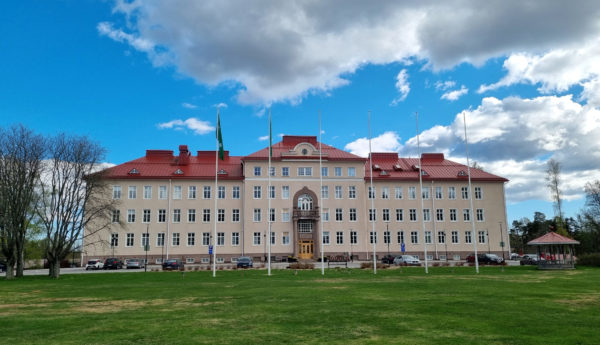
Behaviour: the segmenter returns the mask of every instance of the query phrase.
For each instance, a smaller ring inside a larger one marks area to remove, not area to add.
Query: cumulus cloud
[[[396,82],[395,86],[399,94],[399,96],[392,101],[392,105],[396,105],[400,102],[404,101],[408,95],[410,91],[410,84],[408,81],[408,75],[406,71],[406,69],[402,69],[398,74],[396,78]]]
[[[197,107],[198,106],[190,103],[184,102],[183,104],[182,102],[182,107],[189,109],[196,109]]]
[[[225,103],[222,102],[214,105],[213,105],[214,107],[219,108],[226,108],[229,106]]]
[[[468,93],[468,88],[466,88],[463,84],[460,89],[445,92],[441,97],[441,99],[445,99],[450,101],[454,101],[461,97],[462,96]]]
[[[260,141],[266,141],[270,138],[269,137],[268,135],[264,136],[261,136],[257,139]]]
[[[156,126],[161,129],[190,130],[196,134],[201,135],[209,133],[215,131],[215,127],[211,126],[209,122],[200,120],[192,117],[185,120],[178,119],[163,123],[160,123]]]
[[[437,90],[445,91],[447,90],[454,87],[456,84],[456,82],[451,80],[447,80],[449,81],[437,81],[435,84],[436,91]]]
[[[478,65],[493,57],[506,56],[521,51],[534,54],[556,48],[571,49],[574,42],[585,42],[598,35],[600,28],[597,23],[600,8],[595,0],[578,1],[576,7],[567,2],[503,1],[465,1],[461,0],[406,2],[384,0],[375,2],[353,1],[276,1],[230,2],[178,1],[138,0],[133,2],[120,0],[115,3],[114,13],[125,16],[127,25],[121,29],[108,21],[97,24],[99,33],[147,54],[155,65],[171,64],[180,73],[208,86],[227,83],[238,88],[237,101],[246,104],[269,104],[273,102],[300,102],[305,95],[314,92],[326,92],[348,84],[347,76],[366,64],[405,63],[412,60],[422,60],[435,70],[450,68],[464,62]]]
[[[402,147],[398,134],[392,131],[388,131],[378,136],[371,139],[372,152],[398,152]],[[369,151],[369,138],[360,138],[345,145],[344,149],[356,155],[364,157],[368,157]]]

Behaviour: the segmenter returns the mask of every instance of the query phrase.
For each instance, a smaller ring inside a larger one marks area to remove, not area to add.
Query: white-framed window
[[[167,186],[166,186],[162,185],[164,186],[159,186],[159,199],[163,200],[168,198],[168,193]]]
[[[187,257],[186,260],[186,264],[191,264],[195,263],[195,258],[191,257]]]
[[[368,190],[368,198],[370,199],[374,199],[376,194],[376,187],[370,187],[369,185]]]
[[[206,223],[210,222],[211,216],[211,210],[209,209],[203,209],[203,222]]]
[[[443,222],[444,220],[444,209],[436,209],[436,220],[439,222]]]
[[[438,243],[441,244],[445,244],[446,242],[446,235],[445,231],[438,231]]]
[[[208,257],[202,257],[201,259],[201,263],[204,264],[208,264],[210,262],[210,258]]]
[[[290,243],[290,237],[289,232],[283,232],[282,235],[282,245],[289,245]]]
[[[404,231],[398,231],[397,234],[397,243],[400,244],[405,243]]]
[[[328,222],[330,218],[329,215],[329,209],[327,208],[323,208],[321,213],[321,217],[323,222]]]
[[[327,177],[328,175],[328,167],[321,167],[321,176],[323,177]]]
[[[261,186],[253,186],[253,198],[256,199],[261,199],[262,195],[262,191]]]
[[[395,187],[394,189],[395,195],[395,199],[403,199],[403,188],[401,187]]]
[[[432,232],[430,231],[425,231],[425,243],[427,244],[431,244],[432,242]]]
[[[137,186],[128,186],[128,199],[136,199],[137,197]]]
[[[457,231],[452,231],[451,234],[451,240],[453,244],[458,244],[459,242],[459,232]]]
[[[466,221],[470,221],[470,209],[463,209],[463,219],[466,223]]]
[[[282,186],[281,189],[281,198],[284,199],[289,199],[290,195],[290,190],[289,186]]]
[[[377,232],[370,231],[369,233],[370,235],[370,244],[377,244]]]
[[[225,199],[226,197],[226,187],[224,186],[218,186],[217,193],[218,200],[219,199]]]
[[[282,209],[281,214],[281,221],[284,222],[289,222],[290,220],[290,212],[288,208],[284,208],[286,209]]]
[[[211,199],[211,186],[203,186],[203,199]]]
[[[232,189],[232,199],[240,199],[240,186],[233,186]]]
[[[463,200],[467,200],[469,198],[468,187],[461,187],[461,196]]]
[[[328,199],[329,197],[329,190],[328,186],[321,186],[321,198],[324,199]]]
[[[391,242],[391,236],[389,231],[384,231],[384,244],[390,244]]]
[[[157,222],[160,223],[165,223],[166,221],[166,209],[159,209],[158,212],[158,217]]]
[[[301,233],[312,233],[313,229],[313,223],[309,221],[299,221],[298,224],[298,232]]]
[[[430,188],[428,187],[424,187],[422,190],[422,198],[425,199],[429,199],[430,197]]]
[[[196,209],[188,209],[188,223],[195,223],[196,221]]]
[[[275,191],[276,187],[272,185],[270,186],[269,187],[269,198],[271,199],[275,199],[276,197],[276,193]]]
[[[356,171],[355,167],[348,167],[347,169],[347,173],[348,177],[355,177],[356,175]]]
[[[351,199],[356,199],[356,186],[349,186],[348,189],[348,198]]]
[[[453,260],[456,261],[460,261],[461,259],[460,255],[458,254],[454,254],[453,256]]]
[[[253,245],[261,245],[261,232],[254,232],[253,235]]]
[[[113,186],[113,199],[121,199],[122,187],[120,186]]]
[[[412,222],[416,222],[417,220],[417,214],[416,209],[409,209],[409,220]]]
[[[376,221],[376,209],[369,209],[369,221],[372,222]]]
[[[382,220],[385,222],[389,222],[390,220],[390,214],[389,209],[385,208],[386,209],[382,209]]]
[[[479,222],[483,222],[485,220],[484,213],[484,209],[476,209],[476,220]]]
[[[289,167],[282,167],[281,170],[281,175],[285,177],[288,177],[289,175]]]
[[[271,245],[276,245],[276,233],[273,231],[271,231],[270,236],[271,241]]]
[[[239,246],[240,244],[240,233],[238,232],[232,232],[231,237],[231,245],[234,246]]]
[[[202,245],[205,246],[209,246],[210,244],[210,233],[208,232],[203,232],[202,237]]]
[[[298,167],[297,172],[298,170],[298,176],[312,176],[312,167]]]
[[[225,242],[225,233],[223,232],[217,232],[217,246],[224,246]]]
[[[136,214],[135,209],[128,209],[127,212],[127,222],[129,223],[133,223],[135,222]]]
[[[389,187],[382,187],[382,188],[381,192],[382,190],[381,198],[384,199],[389,199],[390,195],[389,196],[390,190],[389,192]]]
[[[276,176],[276,169],[275,167],[271,167],[269,168],[270,176],[272,177]]]
[[[340,167],[334,167],[334,175],[337,177],[341,177],[342,175],[342,168]]]
[[[439,200],[443,199],[443,187],[439,186],[436,186],[435,189],[435,199]]]
[[[175,185],[177,186],[173,186],[173,198],[174,200],[178,200],[182,199],[182,187],[179,185]]]
[[[450,221],[455,222],[457,221],[457,210],[455,209],[449,209],[450,219]]]
[[[323,234],[323,244],[325,245],[329,245],[330,243],[330,232],[328,231],[324,231]]]
[[[132,233],[127,233],[126,240],[126,247],[132,247],[134,244],[134,234]]]
[[[255,166],[254,169],[254,176],[261,176],[261,167],[259,166]]]
[[[343,209],[341,208],[336,208],[335,211],[335,215],[336,221],[340,222],[343,221]]]
[[[416,187],[409,187],[408,193],[409,195],[409,199],[413,200],[416,199]]]
[[[402,222],[404,220],[403,213],[403,209],[396,209],[396,221],[398,222]]]
[[[188,199],[196,199],[197,195],[197,187],[195,186],[188,186]]]
[[[149,233],[142,233],[141,238],[141,244],[142,248],[145,248],[145,246],[149,246]]]
[[[413,244],[417,244],[419,243],[418,236],[418,231],[411,231],[411,243]]]
[[[349,221],[354,222],[358,221],[357,220],[357,212],[356,208],[350,208],[349,211]]]
[[[486,242],[486,231],[478,231],[478,242],[481,244],[485,244]]]
[[[269,217],[270,222],[275,222],[275,208],[271,208],[269,212],[269,216],[270,218]]]
[[[163,232],[159,233],[158,232],[157,237],[156,246],[159,247],[163,247],[165,243],[165,233]]]
[[[253,221],[256,222],[260,222],[261,220],[261,209],[259,208],[254,208],[253,213]]]
[[[219,222],[220,223],[225,222],[225,209],[218,209],[217,212],[217,222]]]
[[[481,187],[475,187],[474,189],[475,199],[481,200],[482,198],[482,191]]]
[[[173,209],[173,222],[175,223],[179,223],[181,220],[181,210],[179,209]]]
[[[118,223],[120,219],[120,210],[113,210],[112,213],[112,222],[114,223]]]
[[[147,186],[144,186],[143,198],[146,199],[152,199],[152,186],[145,185]]]
[[[465,243],[470,244],[472,243],[472,232],[470,231],[466,231],[465,234]]]
[[[179,246],[180,244],[180,233],[175,232],[173,233],[172,234],[172,246]]]
[[[357,231],[350,231],[350,243],[353,245],[358,243],[358,240]]]
[[[240,209],[232,209],[232,222],[236,223],[240,221]]]
[[[335,199],[342,199],[343,197],[343,195],[342,186],[334,186],[334,189]]]
[[[344,243],[344,232],[342,231],[336,231],[336,244],[341,245],[345,244]]]
[[[448,187],[448,199],[452,200],[456,199],[456,187]]]
[[[423,220],[427,222],[431,221],[431,218],[430,209],[423,209]]]
[[[188,232],[187,235],[187,246],[195,246],[195,232]]]
[[[217,257],[216,259],[216,263],[224,263],[225,261],[223,257]]]

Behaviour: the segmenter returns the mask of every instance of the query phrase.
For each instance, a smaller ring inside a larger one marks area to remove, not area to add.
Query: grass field
[[[58,280],[41,277],[28,277],[12,281],[0,280],[0,344],[255,344],[259,343],[294,344],[600,344],[600,269],[584,268],[559,272],[538,271],[531,267],[506,267],[503,273],[499,267],[484,267],[477,276],[472,267],[432,267],[427,276],[421,268],[379,270],[375,277],[370,270],[331,269],[322,277],[319,271],[276,271],[268,278],[264,270],[218,271],[215,279],[208,272],[165,272],[64,275]]]

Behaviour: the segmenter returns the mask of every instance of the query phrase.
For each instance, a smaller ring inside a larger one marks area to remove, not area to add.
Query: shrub
[[[600,253],[591,253],[589,254],[584,254],[578,257],[576,263],[577,265],[586,266],[593,266],[600,267]]]
[[[288,266],[289,269],[314,269],[314,264],[310,263],[293,263]]]
[[[373,263],[371,262],[365,262],[361,263],[361,269],[373,268]],[[379,269],[382,269],[389,268],[389,265],[385,264],[377,263],[377,266],[375,266]]]

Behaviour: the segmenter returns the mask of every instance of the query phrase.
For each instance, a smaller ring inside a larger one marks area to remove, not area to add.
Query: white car
[[[90,259],[86,265],[86,270],[87,270],[94,269],[92,270],[102,269],[104,265],[102,260],[98,259]]]
[[[410,264],[419,265],[420,263],[419,259],[410,255],[400,255],[402,256],[397,256],[393,261],[393,262],[395,265],[406,264]]]

